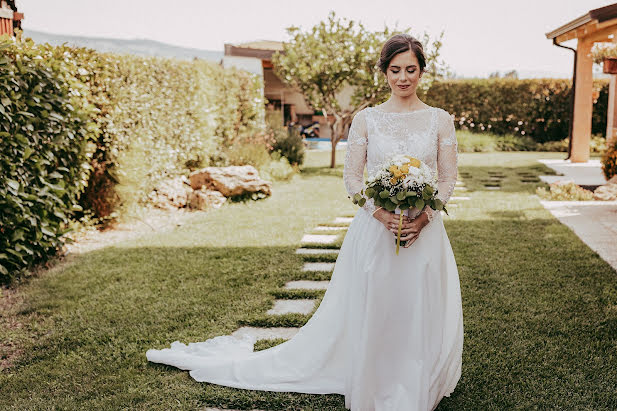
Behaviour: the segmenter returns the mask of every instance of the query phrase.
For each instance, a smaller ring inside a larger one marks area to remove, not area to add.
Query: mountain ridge
[[[123,54],[131,54],[145,56],[152,56],[174,58],[185,60],[191,60],[196,58],[219,63],[224,55],[223,51],[207,50],[177,46],[153,40],[145,39],[122,39],[99,37],[90,37],[73,35],[49,33],[35,30],[23,29],[23,36],[31,38],[37,43],[48,43],[52,45],[59,45],[66,43],[73,46],[90,48],[102,52],[107,52]]]

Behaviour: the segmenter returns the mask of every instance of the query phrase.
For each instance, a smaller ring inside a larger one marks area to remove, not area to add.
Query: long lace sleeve
[[[458,147],[454,123],[453,119],[447,111],[441,111],[439,116],[438,131],[437,163],[438,185],[438,192],[436,198],[439,198],[445,205],[451,197],[456,183],[458,172]],[[440,211],[434,210],[427,206],[425,209],[430,221],[435,218]]]
[[[346,154],[344,164],[343,178],[345,187],[351,199],[355,194],[361,191],[364,186],[364,170],[367,159],[367,147],[368,141],[365,114],[364,110],[360,110],[354,117],[350,126],[348,134]],[[366,201],[362,208],[371,214],[376,208],[374,204],[374,200],[371,198]]]

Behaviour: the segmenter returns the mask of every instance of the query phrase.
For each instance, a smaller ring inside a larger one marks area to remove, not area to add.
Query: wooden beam
[[[617,35],[617,21],[614,21],[613,25],[604,28],[588,34],[582,37],[579,37],[579,40],[594,42],[606,41],[606,40],[610,34]]]

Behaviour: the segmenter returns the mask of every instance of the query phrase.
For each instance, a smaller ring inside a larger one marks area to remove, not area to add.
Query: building
[[[283,43],[278,41],[259,40],[240,44],[225,44],[222,65],[226,67],[236,67],[261,76],[264,81],[264,95],[267,99],[271,109],[281,110],[285,126],[292,121],[304,125],[308,125],[315,121],[320,122],[320,138],[330,138],[331,129],[327,126],[325,117],[308,106],[302,94],[288,86],[276,76],[271,59],[275,52],[283,50]],[[339,101],[343,107],[348,106],[352,91],[351,87],[347,87],[339,96]]]

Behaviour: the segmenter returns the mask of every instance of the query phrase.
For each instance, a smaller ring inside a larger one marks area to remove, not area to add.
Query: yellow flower
[[[390,180],[391,185],[392,184],[396,184],[398,180],[396,177],[392,177]]]
[[[414,167],[419,168],[421,164],[421,161],[417,159],[413,158],[411,160],[410,158],[409,164]]]
[[[398,167],[396,165],[392,165],[389,169],[390,172],[394,174],[398,171]]]
[[[408,163],[404,164],[401,168],[402,172],[406,174],[409,172],[409,168],[410,164]]]

